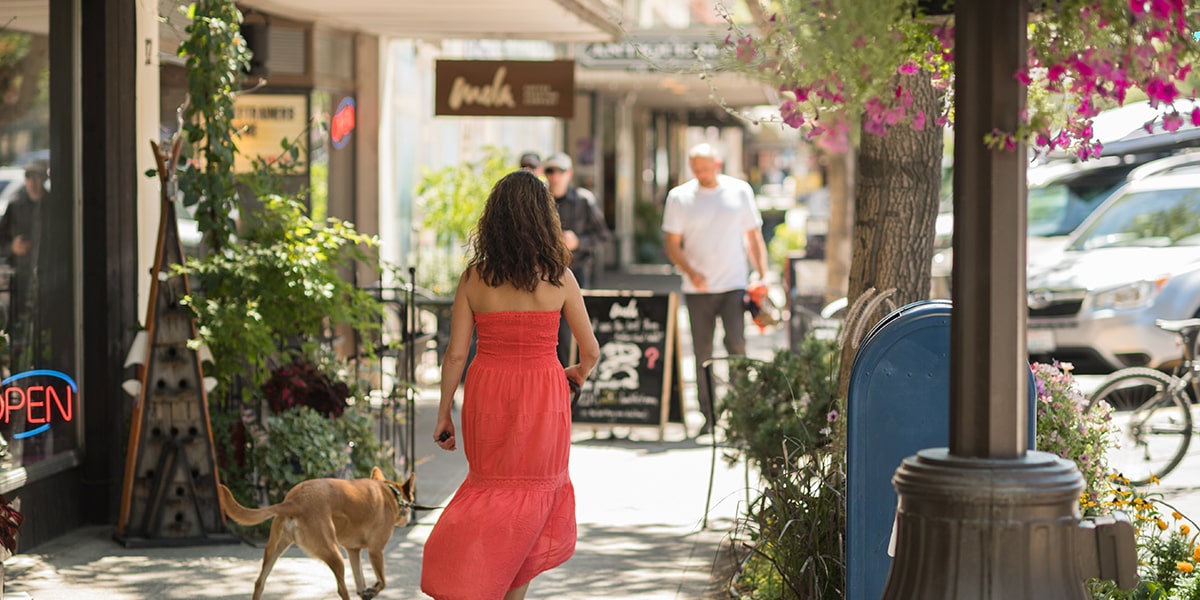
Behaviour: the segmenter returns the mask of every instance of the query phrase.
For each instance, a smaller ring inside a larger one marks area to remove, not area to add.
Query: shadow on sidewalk
[[[728,574],[732,573],[733,558],[726,541],[717,541],[727,535],[728,523],[709,531],[682,533],[677,525],[640,525],[635,528],[580,524],[580,536],[590,540],[586,547],[580,547],[568,563],[571,568],[551,570],[534,580],[529,593],[530,599],[571,598],[632,598],[645,599],[674,598],[696,600],[728,598]],[[670,592],[664,582],[670,582]]]

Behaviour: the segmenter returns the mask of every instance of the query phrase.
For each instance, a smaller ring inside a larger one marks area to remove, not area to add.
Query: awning
[[[619,6],[610,0],[273,0],[248,0],[238,3],[242,9],[255,8],[266,12],[337,28],[396,38],[439,39],[518,39],[557,42],[583,42],[616,39],[621,35]]]

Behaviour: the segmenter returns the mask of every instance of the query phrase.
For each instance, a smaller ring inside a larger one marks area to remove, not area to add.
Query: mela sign
[[[77,385],[71,377],[59,371],[44,369],[37,369],[16,374],[0,381],[0,423],[25,423],[28,428],[13,435],[14,439],[28,438],[48,431],[53,423],[73,421],[75,401],[78,395]]]
[[[436,64],[435,103],[435,116],[543,116],[569,118],[574,116],[574,60],[544,61],[493,61],[437,60]]]

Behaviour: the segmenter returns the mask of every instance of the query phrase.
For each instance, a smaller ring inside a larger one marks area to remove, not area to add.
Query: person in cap
[[[46,185],[48,180],[48,166],[45,160],[33,160],[25,166],[24,185],[9,204],[0,220],[0,256],[13,268],[8,287],[9,299],[8,329],[10,333],[10,348],[15,356],[21,354],[29,345],[29,335],[24,335],[37,327],[37,309],[42,304],[39,300],[39,266],[46,261],[38,259],[44,225],[43,220],[44,209],[49,193]],[[13,364],[14,369],[31,366]]]
[[[682,274],[682,289],[688,311],[697,371],[712,357],[716,320],[721,319],[727,356],[744,356],[746,351],[744,299],[751,265],[757,274],[756,282],[766,276],[767,252],[761,229],[763,223],[752,188],[747,182],[720,173],[721,159],[710,144],[698,144],[688,152],[688,162],[694,178],[670,190],[665,203],[662,227],[667,255]],[[706,385],[698,385],[698,400],[705,419],[701,434],[711,433],[715,419],[711,392]]]
[[[534,172],[537,176],[542,176],[541,160],[538,154],[534,152],[524,152],[519,159],[519,164],[520,168],[526,170]]]
[[[570,267],[581,288],[591,288],[595,265],[595,258],[609,237],[609,232],[604,215],[593,193],[584,188],[573,185],[573,161],[566,153],[552,153],[541,164],[550,192],[555,199],[567,248],[573,253]],[[561,363],[567,366],[569,359],[570,333],[564,322],[560,330],[559,358]]]

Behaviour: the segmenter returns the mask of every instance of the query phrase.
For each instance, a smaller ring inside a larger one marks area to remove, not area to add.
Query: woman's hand
[[[444,450],[451,451],[456,450],[456,442],[455,429],[452,419],[446,418],[438,421],[433,433],[433,438],[436,444]]]
[[[581,365],[577,364],[564,369],[566,375],[569,380],[582,388],[589,374],[587,371],[584,371]]]

